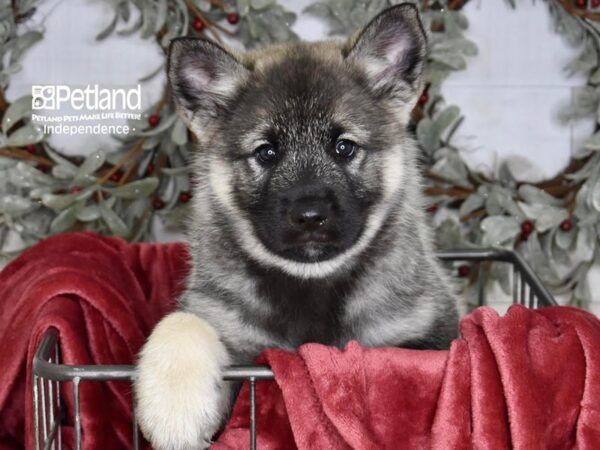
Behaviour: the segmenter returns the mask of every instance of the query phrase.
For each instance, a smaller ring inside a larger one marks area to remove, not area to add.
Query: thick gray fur
[[[181,39],[172,44],[168,74],[178,111],[198,140],[193,173],[197,180],[187,238],[193,265],[186,292],[180,300],[180,309],[201,316],[217,330],[234,363],[247,365],[266,347],[293,349],[309,341],[342,347],[351,339],[368,346],[398,346],[434,349],[446,348],[457,335],[457,304],[450,281],[434,255],[417,161],[418,149],[407,128],[411,112],[423,87],[422,70],[426,55],[426,36],[414,6],[403,4],[383,12],[350,42],[294,43],[240,55],[203,40]],[[278,196],[299,184],[305,189],[327,189],[344,200],[343,236],[352,238],[325,261],[309,252],[304,260],[278,255]],[[360,147],[353,161],[344,162],[333,158],[328,143],[333,133],[348,132]],[[271,169],[259,166],[253,151],[263,138],[277,141],[282,151],[281,161]],[[371,231],[372,237],[360,242]]]

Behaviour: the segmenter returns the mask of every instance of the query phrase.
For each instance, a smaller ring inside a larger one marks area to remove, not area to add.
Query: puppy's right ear
[[[233,96],[248,70],[237,60],[235,56],[220,46],[208,40],[189,38],[177,38],[172,41],[170,46],[167,71],[172,93],[178,112],[193,133],[197,136],[201,134],[208,121],[216,116],[221,109],[226,107],[227,103]]]

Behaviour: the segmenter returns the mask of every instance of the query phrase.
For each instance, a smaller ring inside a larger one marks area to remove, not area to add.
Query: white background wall
[[[520,2],[517,11],[510,9],[503,0],[471,0],[464,10],[471,22],[468,35],[479,46],[480,54],[469,62],[469,68],[448,80],[444,89],[447,100],[461,108],[466,118],[455,138],[463,146],[467,163],[484,170],[493,171],[502,157],[517,155],[527,158],[532,164],[522,163],[523,179],[531,181],[554,175],[565,165],[582,140],[591,133],[593,123],[587,122],[566,126],[558,121],[557,111],[571,101],[574,91],[585,82],[581,77],[566,78],[563,68],[577,53],[554,30],[547,6],[542,2]],[[45,39],[31,50],[23,61],[24,69],[14,76],[8,94],[9,101],[29,93],[32,84],[65,84],[76,86],[98,83],[104,86],[134,86],[139,78],[153,71],[163,60],[161,53],[151,40],[145,41],[137,37],[112,37],[100,43],[95,42],[95,35],[111,21],[112,14],[107,2],[100,0],[67,1],[46,0],[33,20],[46,27]],[[96,136],[52,137],[52,143],[67,153],[73,153],[111,146],[110,137],[100,139]],[[296,32],[305,39],[313,40],[323,38],[327,29],[318,19],[301,16],[295,26]],[[142,86],[144,107],[159,99],[165,76],[160,76]],[[283,0],[287,7],[299,13],[311,0]],[[595,275],[591,292],[597,292],[594,310],[600,314],[600,277]]]

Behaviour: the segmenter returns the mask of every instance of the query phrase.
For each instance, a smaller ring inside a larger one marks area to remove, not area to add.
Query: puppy
[[[349,42],[291,43],[239,55],[207,40],[183,38],[172,41],[167,72],[178,112],[198,141],[193,169],[199,182],[193,197],[193,210],[187,238],[194,265],[177,311],[161,321],[140,353],[135,391],[139,424],[156,449],[182,450],[205,448],[228,414],[232,390],[220,377],[227,364],[249,364],[267,346],[293,349],[308,341],[342,347],[352,338],[367,346],[395,346],[436,349],[446,348],[457,333],[457,302],[445,273],[434,255],[425,216],[416,145],[406,128],[423,84],[422,73],[427,51],[426,36],[415,6],[405,3],[383,11]]]

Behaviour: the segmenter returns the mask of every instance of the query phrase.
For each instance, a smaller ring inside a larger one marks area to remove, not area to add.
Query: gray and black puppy
[[[414,5],[402,4],[383,11],[349,42],[290,43],[240,55],[206,40],[180,38],[171,44],[168,74],[178,112],[198,141],[193,170],[200,183],[195,190],[188,239],[194,266],[178,310],[159,322],[140,354],[135,390],[137,414],[142,430],[155,448],[177,450],[205,448],[228,413],[231,391],[221,379],[222,368],[229,364],[249,364],[267,346],[293,349],[308,341],[341,347],[354,338],[366,346],[396,346],[437,349],[446,347],[457,334],[457,303],[446,275],[435,258],[426,221],[415,145],[406,128],[423,83],[421,75],[427,51],[426,36]]]

